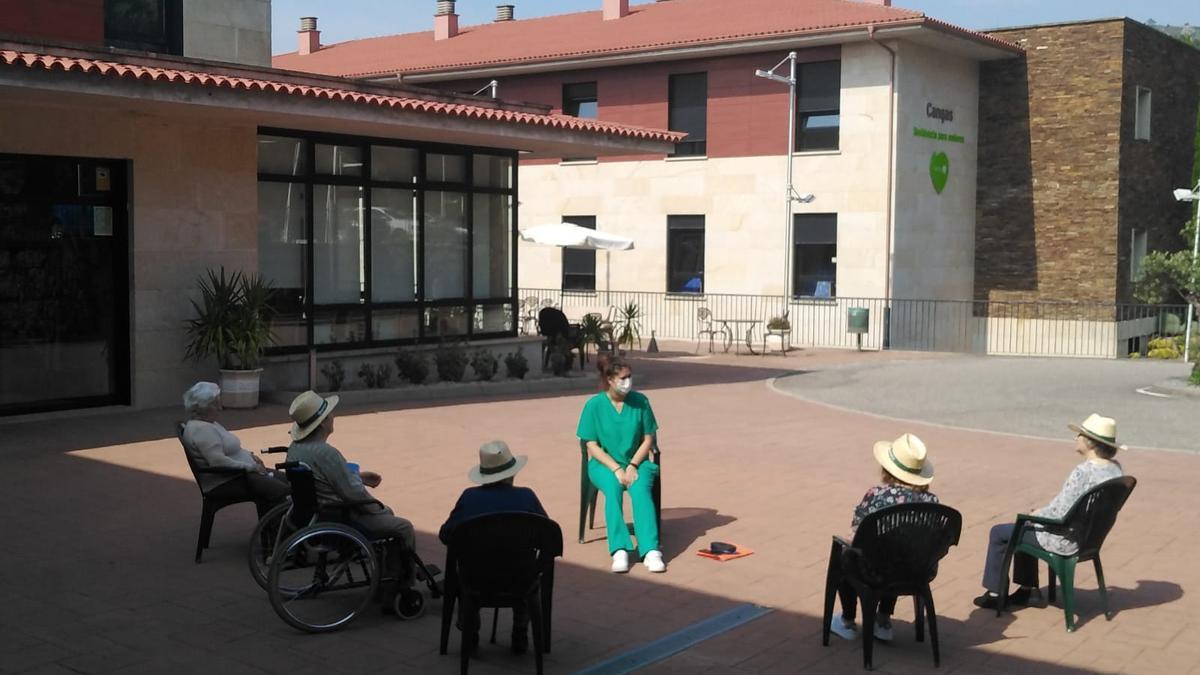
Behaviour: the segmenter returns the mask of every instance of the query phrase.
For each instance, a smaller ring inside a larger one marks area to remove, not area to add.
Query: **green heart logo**
[[[942,193],[948,180],[950,166],[949,159],[945,153],[939,151],[932,155],[929,168],[932,184],[935,190],[938,194]]]

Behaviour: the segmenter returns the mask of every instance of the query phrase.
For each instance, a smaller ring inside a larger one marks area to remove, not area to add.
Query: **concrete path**
[[[1103,621],[1090,569],[1078,573],[1080,630],[1065,634],[1061,609],[1024,609],[1001,618],[973,608],[987,529],[1049,500],[1076,461],[1069,441],[1028,440],[893,421],[813,404],[771,391],[764,381],[797,369],[819,371],[867,357],[872,363],[904,356],[803,351],[784,358],[662,355],[636,362],[635,380],[644,381],[662,425],[665,575],[650,575],[639,565],[627,577],[610,574],[602,530],[591,531],[586,545],[574,543],[580,457],[572,434],[584,395],[341,410],[334,442],[352,459],[385,475],[376,495],[416,523],[421,555],[436,562],[445,555],[434,534],[461,489],[480,442],[500,437],[531,458],[518,482],[534,487],[563,528],[567,545],[556,583],[553,653],[547,657],[548,673],[571,673],[747,602],[770,606],[773,613],[649,667],[645,672],[860,672],[858,643],[819,644],[821,598],[830,535],[847,531],[852,508],[879,473],[868,451],[872,442],[913,430],[926,440],[938,465],[934,491],[965,515],[961,542],[942,563],[935,587],[944,673],[1196,672],[1200,659],[1200,549],[1194,491],[1200,456],[1149,451],[1128,453],[1124,466],[1141,481],[1104,550],[1115,618]],[[0,506],[5,514],[0,592],[0,673],[350,673],[457,672],[458,636],[448,656],[437,655],[439,601],[430,602],[430,616],[408,623],[369,614],[336,635],[303,636],[281,623],[245,569],[246,538],[255,521],[251,506],[221,511],[203,564],[191,563],[200,501],[171,429],[176,410],[0,425]],[[897,641],[876,650],[876,670],[887,673],[933,672],[929,646],[912,641],[911,605],[901,602],[896,621]],[[225,421],[250,448],[284,442],[283,408],[271,406],[249,413],[228,412]],[[498,646],[485,646],[471,673],[533,672],[532,658],[509,656],[503,616]],[[695,557],[694,551],[715,538],[755,548],[751,557],[723,564]]]

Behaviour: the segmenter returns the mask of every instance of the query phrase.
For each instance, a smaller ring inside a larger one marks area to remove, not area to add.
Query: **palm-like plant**
[[[257,274],[247,274],[237,271],[228,276],[222,266],[218,273],[210,269],[198,281],[201,298],[191,300],[196,316],[187,322],[188,343],[185,357],[197,361],[213,356],[217,358],[220,368],[228,370],[252,370],[257,368],[263,350],[275,341],[271,328],[272,309],[270,303],[272,288],[270,283]]]
[[[616,341],[618,345],[631,349],[636,341],[640,348],[640,323],[641,313],[640,308],[635,302],[630,302],[619,310],[619,315]]]

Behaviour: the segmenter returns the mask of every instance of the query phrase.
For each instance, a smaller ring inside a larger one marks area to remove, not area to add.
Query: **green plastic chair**
[[[581,452],[581,493],[578,540],[580,544],[584,543],[585,528],[594,529],[595,514],[597,498],[599,491],[591,482],[587,472],[589,458],[585,441],[580,440],[579,445]],[[652,488],[652,495],[656,510],[656,518],[661,534],[661,467],[661,455],[657,443],[657,437],[654,437],[650,453],[650,458],[659,468],[659,475]]]
[[[1061,581],[1066,628],[1069,633],[1075,631],[1074,604],[1074,577],[1077,563],[1093,561],[1106,620],[1111,620],[1106,588],[1100,556],[1100,549],[1116,520],[1118,514],[1137,483],[1135,477],[1123,476],[1100,484],[1081,496],[1062,519],[1054,519],[1019,513],[1005,556],[1002,589],[997,608],[997,617],[1006,606],[1012,557],[1018,552],[1029,555],[1046,562],[1049,568],[1048,600],[1053,603],[1056,595],[1056,579]],[[1034,524],[1042,525],[1048,533],[1068,536],[1079,543],[1079,550],[1075,556],[1062,556],[1021,541],[1024,529]]]

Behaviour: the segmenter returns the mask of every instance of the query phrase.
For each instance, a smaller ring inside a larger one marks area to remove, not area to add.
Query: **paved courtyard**
[[[645,672],[860,672],[860,644],[835,640],[827,649],[820,645],[820,610],[829,535],[847,532],[852,507],[879,473],[868,451],[872,442],[913,430],[925,439],[938,466],[934,490],[965,516],[962,540],[943,562],[934,588],[942,646],[942,673],[1200,672],[1199,516],[1193,494],[1200,456],[1140,449],[1122,456],[1127,471],[1141,481],[1104,549],[1114,620],[1104,621],[1090,568],[1078,574],[1080,628],[1067,635],[1059,609],[1023,609],[1000,618],[973,607],[988,527],[1047,502],[1075,462],[1068,431],[1045,441],[898,421],[801,400],[769,388],[767,380],[799,370],[824,377],[835,368],[946,359],[921,355],[805,351],[782,357],[660,355],[637,360],[635,378],[650,396],[662,425],[665,575],[649,575],[638,565],[629,576],[610,575],[602,529],[576,544],[579,455],[573,432],[584,395],[342,409],[333,442],[350,458],[385,475],[376,495],[416,523],[421,555],[438,563],[445,554],[434,534],[462,487],[480,441],[501,437],[531,460],[517,481],[535,488],[568,541],[556,583],[553,653],[547,657],[548,673],[573,673],[748,602],[770,607],[772,613],[648,667]],[[301,635],[280,622],[245,568],[246,539],[255,519],[249,505],[221,511],[203,564],[191,563],[199,511],[199,498],[170,425],[181,413],[162,410],[0,425],[0,504],[6,515],[0,607],[0,673],[290,673],[457,672],[458,638],[452,637],[450,656],[437,655],[439,601],[416,623],[368,614],[338,634]],[[876,649],[875,669],[887,673],[933,672],[929,646],[912,641],[912,604],[900,602],[896,642]],[[225,422],[252,448],[285,442],[284,408],[269,405],[252,412],[227,412]],[[478,673],[533,672],[532,656],[509,656],[504,617],[498,646],[485,645],[470,671]],[[756,555],[725,564],[698,558],[693,552],[715,538],[750,546]],[[1087,411],[1029,407],[1021,424],[1058,429]],[[1117,409],[1124,431],[1129,414]],[[976,380],[972,393],[989,387]]]

